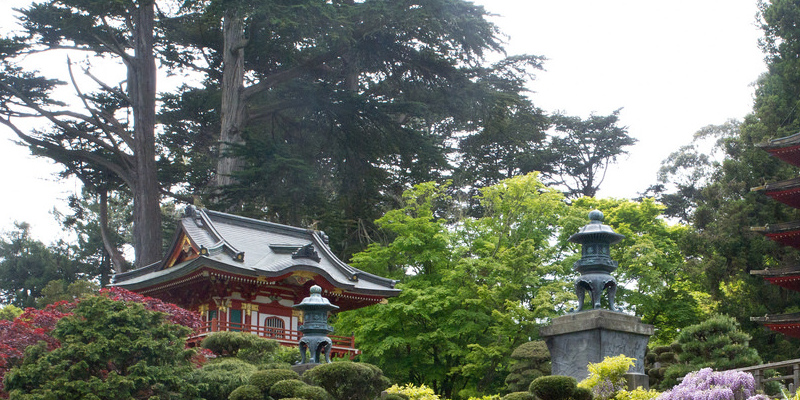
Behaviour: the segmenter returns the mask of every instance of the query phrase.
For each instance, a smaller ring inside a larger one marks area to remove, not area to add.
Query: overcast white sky
[[[621,123],[640,142],[630,150],[631,154],[610,170],[599,192],[600,197],[633,197],[653,183],[661,161],[683,144],[687,144],[695,131],[708,124],[720,124],[730,118],[742,118],[751,110],[753,89],[751,85],[765,69],[757,43],[761,31],[756,26],[756,0],[477,0],[491,12],[499,15],[492,19],[508,37],[507,54],[535,54],[547,57],[545,68],[530,85],[532,99],[537,106],[549,112],[558,111],[586,118],[593,112],[603,116],[621,107]],[[64,199],[80,189],[75,182],[58,181],[53,174],[59,169],[45,160],[32,158],[26,149],[11,143],[12,133],[0,127],[0,185],[4,192],[0,199],[0,231],[9,231],[14,221],[31,222],[35,237],[48,243],[56,238],[58,229],[49,212],[55,207],[66,209]],[[0,31],[7,31],[11,23],[12,8],[25,6],[30,0],[0,0]]]

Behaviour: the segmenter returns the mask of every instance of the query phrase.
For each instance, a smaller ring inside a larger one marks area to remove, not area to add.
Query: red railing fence
[[[239,323],[232,323],[214,319],[197,329],[193,335],[188,340],[189,343],[199,343],[203,337],[210,333],[224,331],[233,331],[251,333],[265,338],[277,340],[282,345],[292,347],[297,346],[299,341],[302,336],[302,332],[288,329],[276,328]],[[329,335],[332,341],[332,356],[353,358],[361,352],[355,347],[354,336],[341,336]]]

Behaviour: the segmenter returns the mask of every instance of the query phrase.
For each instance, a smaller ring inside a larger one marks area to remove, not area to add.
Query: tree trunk
[[[120,273],[125,272],[127,264],[122,254],[114,243],[112,242],[109,231],[108,208],[108,191],[104,188],[99,190],[99,209],[100,231],[103,245],[109,260],[112,262],[114,273]]]
[[[244,24],[243,17],[238,10],[227,9],[223,18],[223,77],[221,87],[222,94],[221,105],[221,129],[219,143],[219,157],[217,165],[216,186],[220,188],[234,183],[233,173],[242,169],[243,164],[242,160],[232,154],[233,146],[244,143],[241,133],[245,118],[245,110],[242,96],[244,81],[244,46],[246,42],[244,35]]]
[[[156,65],[154,55],[154,0],[142,0],[134,12],[135,23],[134,32],[134,56],[132,62],[128,65],[129,73],[128,85],[133,113],[135,172],[133,192],[133,229],[136,266],[141,267],[159,261],[162,256],[162,245],[160,195],[155,158],[155,133]]]

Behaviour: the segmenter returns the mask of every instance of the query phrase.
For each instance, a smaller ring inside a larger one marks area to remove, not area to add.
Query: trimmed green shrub
[[[304,380],[312,384],[323,388],[336,400],[370,400],[377,396],[383,390],[389,386],[389,382],[378,367],[366,363],[344,362],[334,362],[336,363],[323,364],[306,371],[303,376]]]
[[[715,370],[726,370],[760,364],[762,361],[756,349],[749,347],[750,336],[740,329],[738,322],[734,318],[724,315],[716,315],[697,324],[684,328],[675,340],[680,346],[680,350],[673,348],[673,352],[677,355],[679,363],[668,366],[664,374],[664,378],[658,387],[661,391],[670,388],[678,383],[677,379],[689,372],[709,367]]]
[[[277,341],[263,338],[253,334],[241,332],[222,331],[209,334],[202,342],[202,346],[220,356],[230,356],[239,357],[251,363],[265,363],[274,361],[274,354],[279,350],[279,344]]]
[[[194,371],[191,377],[192,381],[196,383],[199,389],[199,396],[208,400],[227,400],[230,394],[237,388],[248,383],[248,379],[252,373],[256,372],[256,367],[242,360],[231,358],[222,358],[224,359],[214,360],[206,364],[201,368]]]
[[[384,390],[390,394],[397,394],[404,397],[408,400],[440,400],[440,397],[435,393],[433,389],[423,384],[418,386],[410,383],[402,386],[396,384]]]
[[[301,398],[308,400],[329,400],[331,397],[326,390],[318,386],[307,385],[302,387],[298,387],[295,392],[295,396]]]
[[[259,370],[252,373],[249,379],[249,384],[256,386],[264,393],[269,393],[272,386],[276,383],[283,380],[299,380],[300,378],[298,373],[290,369],[268,369],[266,370]]]
[[[503,400],[536,400],[536,398],[533,394],[533,393],[525,391],[526,392],[513,392],[506,395],[501,399]]]
[[[390,393],[380,398],[382,399],[380,400],[409,400],[409,396],[405,395],[401,393]]]
[[[549,375],[551,371],[549,351],[544,341],[534,341],[524,343],[516,348],[511,354],[512,362],[509,374],[505,380],[507,390],[511,392],[519,392],[527,390],[531,382],[540,376]]]
[[[577,387],[573,393],[572,396],[572,400],[592,400],[593,398],[593,394],[591,390],[587,388]]]
[[[260,364],[257,366],[259,370],[269,370],[274,369],[291,370],[291,364],[283,362],[270,362],[272,363]]]
[[[263,400],[263,395],[259,388],[255,386],[251,385],[244,385],[237,388],[229,395],[228,400]]]
[[[305,386],[309,386],[304,382],[297,379],[285,379],[277,382],[270,387],[269,391],[269,395],[274,399],[281,399],[293,397],[301,397],[296,394],[299,388]]]
[[[569,400],[577,387],[577,382],[575,378],[567,376],[553,375],[548,376],[542,376],[532,381],[528,390],[541,400]]]

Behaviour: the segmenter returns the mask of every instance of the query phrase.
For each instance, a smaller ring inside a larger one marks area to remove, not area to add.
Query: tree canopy
[[[446,187],[430,183],[417,185],[403,194],[404,206],[386,213],[377,223],[387,239],[354,256],[352,262],[355,267],[400,280],[401,294],[384,305],[341,313],[336,326],[341,332],[354,332],[365,361],[375,363],[390,377],[402,382],[424,384],[443,396],[463,398],[499,392],[509,371],[512,349],[538,336],[538,327],[550,318],[562,315],[577,304],[572,284],[575,276],[572,265],[579,255],[578,247],[566,239],[588,222],[588,212],[598,207],[607,215],[606,222],[626,237],[625,242],[613,248],[612,257],[619,261],[620,305],[647,321],[659,322],[658,340],[669,343],[680,329],[694,322],[693,317],[703,315],[699,294],[681,291],[694,288],[689,272],[682,269],[686,257],[680,245],[686,234],[686,228],[670,226],[660,218],[662,208],[653,201],[634,202],[624,200],[581,198],[568,205],[563,194],[542,184],[534,173],[505,180],[480,190],[478,201],[484,212],[481,217],[470,217],[458,208],[469,204],[455,199]]]

